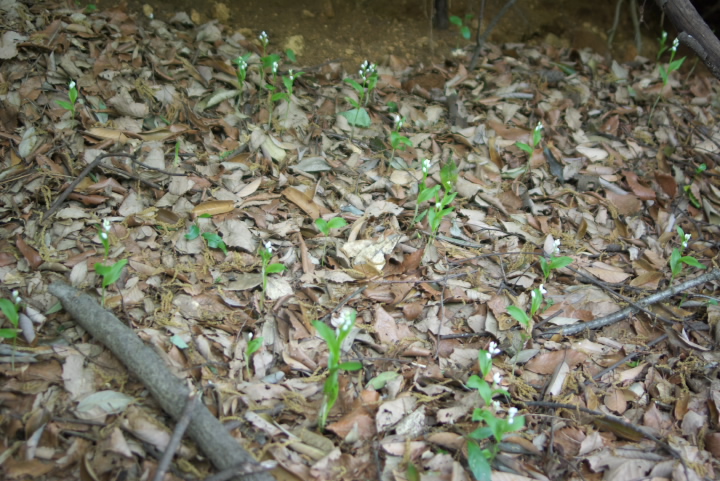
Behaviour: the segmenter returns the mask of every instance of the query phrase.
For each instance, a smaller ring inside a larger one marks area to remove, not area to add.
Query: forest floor
[[[184,381],[248,454],[265,463],[236,467],[254,479],[347,480],[549,480],[716,479],[720,454],[719,324],[720,127],[717,123],[720,85],[689,56],[679,70],[672,49],[624,62],[561,43],[484,45],[473,70],[469,70],[472,47],[421,68],[390,52],[377,66],[323,61],[299,66],[283,46],[255,31],[237,31],[216,20],[198,24],[182,10],[163,21],[117,9],[92,9],[37,2],[31,7],[9,0],[0,4],[4,30],[0,43],[0,307],[0,468],[4,479],[153,479],[164,452],[176,455],[164,479],[205,480],[224,467],[192,440],[168,449],[177,420],[193,422],[193,414],[163,411],[135,367],[129,372],[111,338],[105,346],[90,334],[97,319],[73,318],[73,297],[56,298],[47,290],[64,283],[91,295],[165,361],[146,370],[166,369]]]

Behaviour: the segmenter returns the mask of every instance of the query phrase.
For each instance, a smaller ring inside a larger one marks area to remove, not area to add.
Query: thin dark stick
[[[158,464],[153,481],[162,481],[171,463],[175,453],[179,447],[181,441],[188,426],[196,406],[200,399],[200,395],[195,392],[191,392],[188,397],[187,401],[161,459]]]
[[[515,4],[517,0],[508,0],[506,3],[491,21],[485,30],[482,35],[478,35],[475,49],[468,70],[470,71],[474,70],[482,47],[486,40],[510,7],[511,7]]]
[[[555,409],[564,409],[581,412],[592,415],[600,421],[615,423],[620,425],[632,432],[636,433],[654,442],[660,446],[675,458],[680,460],[683,465],[685,465],[683,458],[674,448],[655,436],[643,427],[628,423],[621,418],[583,407],[569,404],[541,401],[525,401],[526,406],[534,406]]]
[[[543,336],[550,336],[556,334],[560,334],[564,336],[573,335],[587,330],[598,329],[614,323],[624,319],[638,310],[634,305],[595,320],[570,326],[564,326],[548,330],[542,333]],[[693,288],[704,283],[714,281],[720,279],[720,269],[713,269],[712,271],[657,293],[635,303],[642,308],[662,301]]]
[[[48,219],[56,212],[65,200],[75,188],[99,163],[103,159],[109,157],[119,155],[117,154],[104,154],[95,158],[77,177],[63,193],[58,196],[53,204],[40,221],[41,224],[45,224]],[[119,154],[124,155],[128,154]]]
[[[341,300],[339,304],[334,308],[326,315],[322,319],[323,322],[328,320],[334,313],[338,311],[354,297],[358,295],[364,291],[368,287],[367,285],[359,288],[355,291]]]
[[[637,351],[629,354],[622,359],[618,361],[612,365],[604,369],[593,376],[592,379],[585,382],[586,385],[590,384],[593,381],[599,379],[606,374],[614,370],[618,367],[630,361],[636,357],[647,352],[647,349],[641,351]],[[646,347],[649,348],[663,341],[668,338],[668,334],[663,334],[649,343],[648,343]]]
[[[603,282],[601,282],[569,266],[565,266],[570,270],[576,274],[584,278],[586,281],[599,287],[605,291],[615,296],[640,311],[643,312],[652,318],[656,318],[671,325],[675,322],[671,320],[650,311],[639,305],[632,300],[621,294],[611,289]]]

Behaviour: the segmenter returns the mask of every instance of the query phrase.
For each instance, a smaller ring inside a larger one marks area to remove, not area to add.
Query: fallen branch
[[[591,321],[568,326],[563,326],[545,331],[540,335],[547,336],[559,334],[566,336],[573,335],[588,330],[598,329],[619,321],[638,311],[638,306],[643,308],[662,301],[675,295],[686,291],[704,283],[720,279],[720,269],[713,269],[712,271],[677,285],[671,287],[664,291],[652,295],[644,299],[637,301],[634,306],[630,306],[607,316]]]
[[[146,387],[164,410],[177,421],[181,418],[185,403],[190,394],[185,382],[172,374],[158,354],[150,347],[144,344],[135,333],[110,312],[100,307],[95,299],[62,282],[55,282],[48,287],[48,291],[60,300],[65,310],[71,314],[78,324],[109,349]],[[243,464],[247,465],[256,471],[263,469],[250,453],[243,449],[223,426],[202,403],[198,403],[191,415],[188,430],[190,436],[218,470],[222,471]],[[257,472],[253,474],[241,475],[237,477],[249,481],[273,481],[273,476],[266,472]]]

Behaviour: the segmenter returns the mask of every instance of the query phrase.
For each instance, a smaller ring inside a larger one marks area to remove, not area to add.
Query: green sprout
[[[250,332],[247,346],[245,351],[246,369],[247,379],[250,380],[252,376],[250,367],[252,355],[259,350],[262,346],[264,338],[262,337],[253,338],[253,334]]]
[[[316,219],[315,223],[318,229],[324,236],[329,237],[331,229],[336,229],[341,228],[347,225],[347,222],[341,217],[334,217],[327,221],[321,218]],[[326,249],[326,245],[324,243],[322,258],[325,258]]]
[[[522,142],[516,142],[516,146],[530,155],[532,155],[535,150],[540,144],[542,140],[542,133],[543,127],[542,122],[538,122],[533,132],[532,142],[532,146]]]
[[[469,24],[473,16],[472,14],[466,14],[464,19],[458,16],[450,16],[449,21],[458,27],[461,37],[466,40],[469,40],[471,36],[471,32]]]
[[[251,55],[249,52],[243,55],[236,58],[233,62],[237,67],[236,75],[237,77],[239,90],[243,92],[248,69],[248,61]]]
[[[679,39],[675,38],[670,49],[670,60],[667,67],[658,64],[659,73],[665,87],[668,83],[670,74],[681,67],[686,57],[675,60],[675,55],[679,45]],[[667,49],[665,44],[667,39],[667,33],[663,31],[663,35],[660,40],[660,49],[657,56],[659,62],[660,57]],[[648,126],[650,122],[657,105],[662,96],[662,89],[653,105],[648,118]]]
[[[61,100],[56,100],[56,103],[66,110],[70,111],[73,119],[75,115],[76,111],[75,105],[77,101],[78,95],[78,90],[75,81],[71,80],[69,83],[69,90],[68,94],[69,102]]]
[[[283,272],[287,267],[280,263],[269,263],[272,259],[272,253],[273,249],[271,244],[268,240],[259,250],[259,255],[261,256],[262,264],[261,272],[262,280],[262,289],[260,305],[260,309],[264,311],[264,306],[267,287],[267,279],[269,274],[278,273]]]
[[[681,274],[684,264],[701,269],[706,269],[706,266],[700,263],[697,259],[692,256],[683,256],[683,251],[688,248],[688,243],[691,237],[691,234],[686,234],[682,228],[678,226],[677,228],[677,232],[681,239],[681,249],[673,248],[669,263],[671,270],[671,285],[677,275]]]
[[[16,346],[18,333],[21,331],[18,329],[19,323],[19,310],[22,300],[17,290],[13,290],[12,293],[13,301],[6,299],[0,299],[0,308],[11,324],[13,328],[0,328],[0,338],[9,339],[13,339],[13,347]],[[12,369],[15,369],[15,353],[13,348],[13,352],[11,362]]]
[[[390,135],[390,139],[392,150],[390,157],[390,163],[393,160],[396,150],[404,151],[408,147],[412,147],[413,145],[411,140],[407,137],[403,135],[398,131],[402,128],[405,122],[405,117],[400,117],[400,115],[394,114],[394,128]]]
[[[419,221],[427,215],[432,238],[435,238],[442,222],[442,219],[452,213],[454,208],[449,206],[457,195],[457,192],[453,192],[458,176],[458,170],[454,161],[451,157],[449,162],[442,167],[440,173],[441,183],[429,189],[425,188],[425,180],[427,176],[425,161],[423,161],[423,179],[417,201],[418,204],[434,199],[434,205],[415,218]],[[442,196],[440,195],[441,187],[443,191]]]
[[[357,316],[357,312],[353,310],[345,310],[340,320],[338,327],[333,331],[331,327],[320,321],[316,320],[312,322],[318,333],[327,343],[329,353],[328,358],[328,376],[324,384],[323,393],[323,400],[318,419],[318,425],[320,429],[324,429],[329,414],[337,399],[339,392],[339,384],[338,379],[340,370],[355,371],[362,369],[362,364],[357,361],[353,361],[341,363],[341,349],[343,342],[353,328]]]
[[[422,179],[418,185],[418,197],[416,201],[414,217],[412,223],[414,224],[421,221],[427,213],[425,210],[421,215],[418,215],[419,207],[423,202],[433,197],[433,196],[423,193],[427,191],[426,181],[432,164],[429,159],[423,159],[421,163]]]
[[[475,478],[479,481],[492,481],[491,463],[497,455],[504,435],[522,429],[525,424],[525,416],[517,416],[518,410],[514,407],[508,408],[506,417],[497,416],[502,410],[499,401],[492,400],[497,396],[511,397],[510,393],[505,389],[501,387],[502,377],[497,371],[493,376],[493,382],[491,386],[486,380],[492,369],[492,357],[500,352],[495,342],[491,342],[486,350],[479,350],[478,358],[481,376],[471,375],[466,384],[468,388],[476,389],[484,401],[485,407],[473,409],[472,421],[482,421],[485,425],[478,428],[469,435],[468,446],[468,464]],[[487,440],[482,446],[477,442]]]
[[[561,242],[557,238],[554,242],[554,249],[552,254],[548,258],[542,257],[540,259],[540,264],[544,277],[544,282],[547,282],[553,270],[564,268],[573,262],[572,257],[563,256],[555,257],[555,255],[560,253],[559,247]]]
[[[111,265],[106,265],[102,263],[95,263],[94,268],[97,274],[102,277],[102,291],[101,302],[104,307],[105,297],[107,288],[119,280],[123,269],[128,262],[128,259],[122,259]],[[111,225],[109,219],[104,219],[102,227],[98,229],[98,235],[104,248],[104,261],[108,261],[110,245],[109,233],[111,229]]]
[[[227,247],[222,238],[217,233],[207,232],[200,233],[200,229],[197,224],[193,224],[190,228],[188,233],[184,237],[188,240],[193,240],[200,236],[204,239],[210,248],[219,248],[226,256],[228,253]],[[208,218],[212,216],[209,214],[203,214],[198,217]]]
[[[278,92],[272,95],[272,101],[276,102],[279,100],[285,100],[287,104],[286,113],[286,119],[288,114],[291,101],[293,95],[294,81],[301,76],[305,72],[301,72],[293,73],[293,69],[289,69],[289,76],[283,76],[282,80],[286,90],[286,92]]]
[[[19,307],[22,300],[17,290],[12,291],[13,301],[6,299],[0,299],[0,308],[11,324],[14,328],[4,328],[0,329],[0,338],[11,339],[16,339],[19,331],[18,327],[19,323]]]
[[[508,306],[506,310],[508,314],[520,323],[524,327],[526,331],[530,330],[532,323],[532,319],[539,310],[544,300],[544,296],[547,292],[544,288],[543,284],[540,284],[540,286],[532,291],[531,292],[531,306],[529,314],[516,306]]]
[[[352,86],[358,96],[358,100],[348,97],[344,97],[354,108],[340,114],[347,119],[348,123],[353,126],[368,127],[372,124],[368,113],[364,106],[366,106],[378,82],[377,67],[365,60],[359,71],[361,83],[351,78],[346,78],[344,81]]]

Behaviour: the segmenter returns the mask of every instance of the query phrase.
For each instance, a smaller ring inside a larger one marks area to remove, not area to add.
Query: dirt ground
[[[315,65],[331,59],[341,59],[348,69],[366,59],[379,63],[389,55],[394,55],[412,64],[438,62],[449,56],[451,50],[458,47],[471,47],[471,42],[462,39],[454,25],[448,30],[431,29],[430,0],[356,0],[352,1],[330,0],[234,0],[198,2],[191,0],[130,0],[120,6],[140,15],[151,13],[156,18],[167,21],[177,12],[184,11],[199,24],[215,19],[248,36],[255,36],[266,30],[272,44],[286,48],[291,47],[298,54],[299,64],[306,66]],[[638,52],[634,40],[634,31],[626,1],[621,14],[616,36],[611,49],[607,47],[608,30],[612,27],[616,2],[596,2],[589,6],[587,2],[572,0],[520,0],[505,14],[489,38],[491,42],[559,43],[579,48],[589,47],[604,54],[612,53],[619,61],[631,60]],[[644,55],[651,55],[656,50],[658,25],[654,3],[647,5],[640,15]],[[481,1],[455,0],[450,4],[450,14],[463,17],[472,13],[473,40],[479,16]],[[505,2],[488,1],[482,24],[487,26]],[[102,8],[112,8],[118,3],[113,0],[100,0],[96,3]]]

